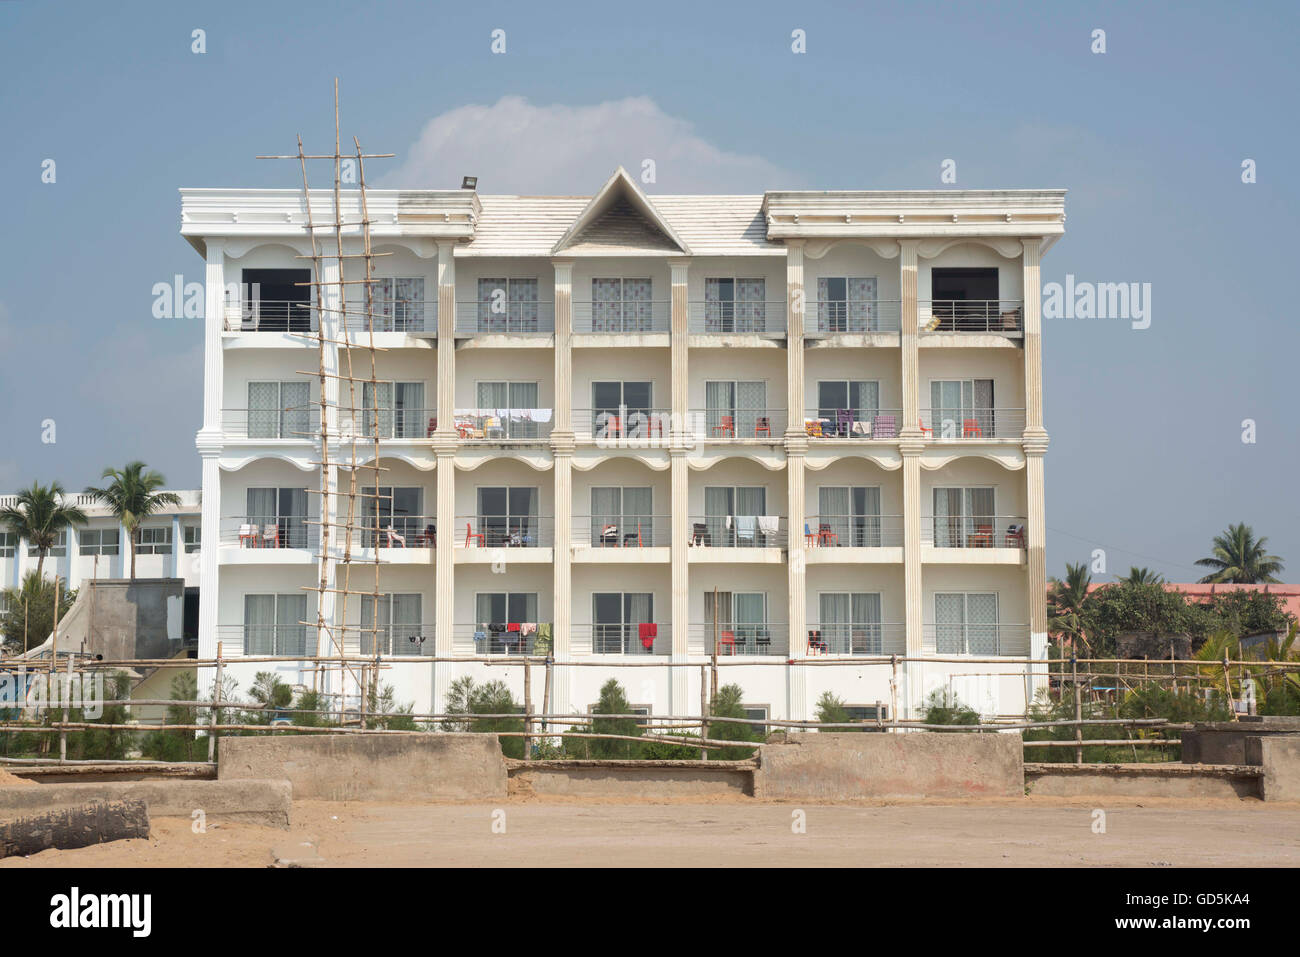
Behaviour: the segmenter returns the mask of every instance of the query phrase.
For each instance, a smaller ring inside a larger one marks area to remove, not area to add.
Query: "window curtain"
[[[509,282],[506,278],[479,278],[478,283],[478,331],[504,332],[507,326]]]
[[[509,404],[510,385],[505,382],[478,382],[476,388],[476,398],[477,408],[481,410],[505,410]]]
[[[652,280],[648,278],[624,279],[624,288],[623,331],[649,331],[652,327]]]
[[[727,546],[733,543],[734,529],[730,528],[727,518],[735,514],[735,499],[734,490],[730,487],[705,487],[705,498],[706,526],[711,544],[715,546]]]
[[[620,519],[622,512],[622,489],[617,487],[592,487],[591,492],[591,544],[602,544],[601,533],[606,525],[619,525],[615,536],[621,536],[623,532]]]
[[[877,310],[877,281],[875,277],[860,277],[847,280],[848,304],[848,331],[853,332],[861,332],[870,331],[876,328]]]
[[[991,488],[965,488],[966,528],[967,535],[976,534],[983,536],[982,540],[986,542],[995,541],[996,526],[995,517],[995,490]]]
[[[622,524],[620,530],[620,536],[639,535],[639,541],[642,546],[648,547],[653,545],[653,489],[649,487],[629,487],[622,489]]]
[[[297,548],[307,548],[307,527],[306,523],[308,504],[308,495],[305,489],[289,487],[276,490],[278,495],[278,532],[280,541],[283,546]]]
[[[766,515],[766,487],[737,487],[735,491],[735,515],[748,517]],[[761,547],[765,545],[764,533],[758,530],[756,523],[748,522],[742,527],[738,521],[732,533],[736,536],[735,545]],[[753,532],[753,538],[748,537],[748,532]]]
[[[391,599],[389,595],[381,595],[378,599],[378,611],[376,615],[376,601],[374,596],[361,596],[359,648],[362,655],[373,655],[377,646],[382,654],[389,654],[390,646]]]
[[[966,618],[965,596],[961,594],[935,594],[935,610],[936,652],[940,654],[961,654],[964,650],[964,641]]]
[[[968,652],[977,655],[995,655],[999,654],[997,595],[989,593],[979,593],[966,595],[966,617],[968,624]]]
[[[881,596],[877,593],[853,593],[852,598],[852,632],[850,638],[850,654],[881,654],[883,646],[881,620]]]
[[[724,416],[731,417],[732,423],[738,425],[735,420],[736,398],[736,384],[731,382],[712,381],[705,384],[706,414],[706,435],[711,436],[716,435],[715,429],[720,428]]]
[[[819,492],[819,524],[828,526],[837,537],[840,546],[848,546],[856,543],[851,540],[853,525],[850,492],[849,487],[820,487]],[[812,528],[812,532],[819,532],[821,528]]]
[[[277,488],[248,488],[246,492],[247,518],[248,522],[262,526],[275,523],[278,517],[278,499]]]
[[[638,625],[653,622],[653,595],[649,593],[627,593],[623,596],[624,604],[623,649],[625,653],[644,653],[645,649],[640,642]]]
[[[363,383],[363,407],[360,434],[371,437],[389,438],[393,436],[394,420],[394,384],[390,381],[389,382]],[[379,426],[376,434],[376,421]]]
[[[420,382],[395,383],[394,423],[396,436],[402,438],[423,438],[427,434],[423,418],[425,413],[424,400],[424,384]]]
[[[276,654],[299,656],[306,654],[307,644],[307,626],[299,622],[306,621],[307,611],[307,596],[299,594],[284,594],[276,596]]]
[[[848,382],[848,389],[849,407],[854,421],[873,421],[880,410],[880,402],[879,397],[880,385],[878,381],[861,380]]]
[[[511,382],[509,386],[509,406],[511,410],[531,410],[539,407],[539,384],[535,382]],[[516,416],[512,416],[506,424],[507,434],[512,438],[536,438],[539,434],[538,424],[530,420],[518,420]]]
[[[765,280],[761,278],[755,279],[736,279],[735,284],[735,315],[736,319],[735,326],[737,332],[766,332],[765,301]]]
[[[705,285],[705,306],[706,332],[729,332],[733,329],[734,313],[734,291],[732,279],[706,278]]]
[[[820,617],[819,628],[831,654],[845,654],[848,648],[851,624],[851,606],[850,597],[846,592],[820,595]]]
[[[392,317],[391,322],[395,331],[420,331],[424,329],[425,297],[425,280],[420,277],[395,279],[395,302],[390,313]]]
[[[280,382],[280,438],[293,439],[306,439],[309,428],[310,414],[309,406],[310,398],[310,386],[308,382]]]
[[[539,284],[537,279],[516,279],[509,282],[510,318],[509,331],[538,331],[539,307]]]
[[[853,544],[858,547],[880,547],[882,543],[882,524],[880,500],[880,489],[876,487],[857,487],[852,490],[853,500]]]
[[[278,428],[280,413],[279,382],[249,382],[248,387],[247,426],[249,438],[278,438]]]
[[[394,325],[394,303],[395,295],[393,278],[381,278],[371,282],[371,311],[374,322],[373,328],[377,331],[390,331]],[[367,318],[364,314],[366,304],[364,299],[359,305],[357,326],[363,329],[368,328]]]
[[[736,437],[752,437],[756,435],[755,426],[760,418],[768,418],[766,399],[766,382],[736,382]]]
[[[732,594],[727,591],[716,592],[718,632],[733,630],[733,619]],[[704,593],[704,620],[703,625],[704,639],[703,643],[706,653],[712,653],[715,593],[711,590]]]
[[[935,547],[960,547],[964,544],[963,529],[963,497],[961,488],[934,488],[933,493],[934,515],[933,521],[934,543]]]
[[[274,648],[275,608],[275,595],[246,595],[244,601],[244,655],[271,655]]]
[[[615,278],[592,278],[592,331],[601,332],[621,331],[622,311],[622,280]]]
[[[391,624],[389,629],[391,640],[390,653],[394,655],[419,655],[422,650],[419,643],[414,643],[409,640],[412,636],[419,637],[421,633],[422,617],[422,595],[414,594],[395,594],[391,596]]]
[[[818,331],[831,331],[834,327],[833,319],[837,309],[842,309],[841,304],[830,302],[830,283],[828,277],[819,277],[817,281],[818,321]]]

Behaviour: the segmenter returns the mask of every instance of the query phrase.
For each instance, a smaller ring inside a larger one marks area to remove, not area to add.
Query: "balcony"
[[[252,332],[305,333],[317,331],[319,327],[319,311],[310,301],[264,300],[245,300],[234,302],[226,301],[224,329],[231,332]]]
[[[973,333],[1018,336],[1023,335],[1023,300],[1003,300],[949,299],[945,300],[918,300],[918,324],[920,333]]]
[[[261,552],[290,549],[315,549],[319,541],[319,525],[306,515],[292,516],[272,516],[253,515],[228,517],[221,520],[220,545]]]
[[[553,647],[552,628],[551,623],[529,622],[489,622],[473,624],[459,624],[453,626],[453,640],[458,647],[465,648],[472,647],[475,655],[510,655],[545,656],[550,654]],[[539,644],[539,629],[546,632]]]
[[[220,415],[222,432],[225,438],[277,441],[296,441],[305,443],[313,441],[319,436],[320,411],[317,405],[274,409],[222,409]]]
[[[455,539],[455,546],[470,549],[549,548],[553,545],[554,521],[553,516],[521,515],[462,515],[455,518],[455,529],[465,528],[464,538],[457,532]]]
[[[592,623],[588,624],[572,624],[571,629],[571,649],[576,654],[644,656],[653,655],[668,655],[672,651],[671,625],[655,623]]]
[[[778,443],[783,442],[786,425],[786,413],[784,409],[705,408],[689,410],[698,432],[702,424],[702,439],[708,442],[746,440],[755,440]]]
[[[996,409],[964,407],[950,408],[922,409],[920,426],[923,438],[936,441],[955,440],[1022,439],[1025,423],[1025,409],[1000,408]]]
[[[810,624],[808,632],[808,655],[851,656],[857,655],[868,656],[906,654],[906,636],[904,623],[884,623],[876,621]]]
[[[726,516],[690,516],[689,521],[691,529],[689,545],[696,547],[713,548],[784,548],[788,541],[785,517],[771,515],[753,516]]]
[[[573,545],[605,550],[633,550],[666,546],[670,545],[671,516],[665,515],[621,515],[574,516]]]
[[[438,300],[375,299],[370,302],[374,333],[436,334],[438,330],[437,312]],[[347,302],[347,314],[343,320],[343,328],[357,341],[364,344],[364,335],[372,329],[366,313],[366,301]]]
[[[828,515],[808,516],[805,526],[805,545],[809,548],[868,548],[899,547],[903,546],[903,517],[898,515]]]
[[[454,427],[460,439],[466,442],[536,444],[546,442],[551,434],[553,410],[549,408],[528,409],[454,409]]]
[[[364,514],[353,518],[353,527],[350,531],[350,543],[353,548],[372,549],[378,544],[380,548],[430,551],[436,547],[436,515],[379,515],[377,522],[374,514]],[[331,540],[339,542],[347,529],[335,527],[331,529]],[[336,517],[335,522],[346,522],[346,515],[342,514]]]
[[[985,549],[1024,549],[1026,545],[1026,518],[1022,516],[956,516],[946,517],[922,516],[922,543],[940,548]]]
[[[315,626],[299,622],[258,624],[249,623],[217,625],[217,639],[223,644],[226,654],[230,654],[230,649],[239,649],[239,654],[246,657],[264,656],[269,657],[304,657],[316,654],[317,634]]]
[[[671,432],[671,411],[667,409],[634,409],[623,406],[616,409],[576,409],[572,412],[575,437],[592,440],[597,446],[610,447],[625,445],[632,447],[646,446],[652,439],[657,441],[666,438]]]
[[[572,305],[573,332],[581,334],[634,334],[667,333],[671,332],[671,301],[663,300],[615,301],[608,302],[574,301]]]
[[[804,429],[807,436],[815,440],[835,439],[861,441],[876,439],[896,440],[902,423],[902,409],[841,409],[821,408],[804,410]]]
[[[923,623],[923,652],[938,655],[1003,656],[1030,654],[1030,635],[1028,625],[996,622],[986,623],[963,622],[959,623]]]
[[[344,441],[354,438],[389,440],[416,440],[431,438],[437,426],[437,409],[413,408],[339,409],[339,434]]]
[[[814,307],[805,318],[805,335],[863,334],[881,332],[899,332],[901,328],[901,300],[872,300],[856,301],[834,300],[818,300],[810,304]]]
[[[691,644],[701,649],[704,655],[713,655],[715,650],[719,656],[766,656],[771,655],[786,656],[788,652],[788,625],[784,622],[740,622],[718,621],[716,628],[712,622],[691,625]]]
[[[784,300],[743,302],[693,301],[688,303],[688,332],[694,335],[717,336],[740,335],[784,335],[787,329],[786,317],[787,305]]]
[[[470,301],[456,303],[455,333],[459,336],[470,337],[499,335],[510,336],[548,336],[554,333],[554,304],[550,302],[516,302]]]

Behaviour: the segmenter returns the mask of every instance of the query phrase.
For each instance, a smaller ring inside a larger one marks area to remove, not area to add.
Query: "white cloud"
[[[691,122],[665,114],[650,97],[631,97],[587,106],[533,105],[521,96],[505,96],[492,105],[466,105],[441,114],[428,122],[398,169],[382,178],[382,186],[418,188],[457,188],[463,175],[477,175],[481,191],[492,193],[590,195],[621,164],[639,181],[643,160],[653,159],[656,167],[656,182],[644,186],[651,193],[718,192],[728,193],[755,192],[798,185],[792,175],[761,157],[725,151],[695,133]]]

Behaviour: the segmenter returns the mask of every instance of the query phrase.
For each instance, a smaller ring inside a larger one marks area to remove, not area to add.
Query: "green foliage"
[[[158,729],[146,735],[140,748],[145,757],[160,761],[181,761],[190,762],[207,759],[206,743],[199,742],[194,731],[175,729]],[[174,678],[170,685],[170,698],[175,701],[198,700],[197,675],[192,671],[183,671]],[[195,706],[181,705],[169,705],[166,710],[165,724],[198,724],[199,709]]]
[[[1050,631],[1080,644],[1085,648],[1089,647],[1084,611],[1087,600],[1091,577],[1085,564],[1066,564],[1067,575],[1064,581],[1052,578],[1047,600]]]
[[[829,690],[822,693],[817,702],[817,721],[826,724],[846,723],[850,720],[843,701]]]
[[[737,684],[728,684],[719,688],[710,705],[710,715],[719,717],[746,718],[743,704],[743,689]],[[716,740],[746,742],[763,741],[762,736],[750,725],[729,722],[709,723],[709,737]],[[743,760],[753,757],[756,749],[749,747],[722,747],[709,750],[708,755],[709,760]]]
[[[127,531],[132,544],[130,570],[130,578],[135,579],[136,555],[140,541],[140,530],[143,520],[167,506],[179,506],[182,500],[176,493],[157,491],[165,485],[165,478],[158,472],[148,468],[144,462],[134,460],[120,470],[108,467],[103,472],[101,477],[112,481],[104,487],[86,487],[85,492],[96,500],[104,503]]]
[[[53,482],[45,487],[34,481],[31,486],[18,492],[13,505],[0,509],[0,523],[20,539],[26,539],[38,552],[38,563],[35,573],[38,579],[42,578],[45,558],[56,543],[59,533],[75,525],[84,525],[88,519],[80,508],[63,504],[64,488],[59,482]]]
[[[243,723],[269,725],[277,715],[277,709],[289,709],[293,700],[293,689],[282,681],[279,675],[272,672],[258,672],[249,691],[250,698],[266,707],[256,711],[249,712]]]
[[[55,595],[54,581],[41,578],[34,570],[27,573],[19,586],[4,590],[5,610],[0,617],[0,642],[7,654],[22,654],[25,640],[27,648],[36,647],[49,638],[53,631]],[[59,589],[59,614],[61,619],[67,614],[76,598],[76,590]]]
[[[1213,570],[1200,581],[1204,583],[1275,583],[1280,580],[1275,576],[1284,569],[1284,562],[1279,556],[1268,554],[1266,550],[1267,537],[1256,537],[1252,528],[1242,523],[1228,526],[1223,534],[1215,536],[1211,555],[1196,561],[1197,565]]]
[[[1136,584],[1124,581],[1107,585],[1094,591],[1085,602],[1082,618],[1090,637],[1092,655],[1096,657],[1114,657],[1118,635],[1127,632],[1152,632],[1162,635],[1186,634],[1192,637],[1194,647],[1210,632],[1216,623],[1213,616],[1199,605],[1188,602],[1182,593],[1166,590],[1162,585],[1150,583]]]
[[[452,683],[448,694],[446,714],[458,716],[442,720],[443,730],[480,733],[524,732],[524,721],[522,715],[517,718],[477,718],[472,716],[482,714],[504,714],[519,713],[522,709],[515,701],[507,686],[500,679],[478,685],[471,676],[463,676]],[[522,737],[501,737],[499,742],[506,757],[523,758],[524,744]]]
[[[964,704],[954,692],[944,687],[933,690],[926,700],[924,719],[925,724],[964,726],[976,725],[980,724],[980,715],[976,710]]]
[[[72,760],[123,760],[135,735],[129,730],[109,728],[89,728],[67,732],[67,757]],[[80,722],[108,725],[125,724],[128,719],[126,705],[105,705],[98,717],[88,717],[84,708],[50,708],[47,713],[47,723],[56,725],[59,721]],[[131,679],[125,672],[115,672],[105,678],[103,692],[104,700],[123,700],[129,698],[132,685]],[[49,736],[52,743],[52,749],[57,749],[57,736]]]
[[[391,684],[384,684],[377,695],[372,690],[368,710],[378,714],[370,719],[372,726],[388,730],[414,731],[419,729],[413,717],[413,703],[398,705],[395,700],[395,693]]]
[[[593,758],[633,759],[642,757],[642,742],[616,740],[589,739],[588,751]],[[611,678],[602,686],[599,700],[593,711],[593,715],[631,714],[631,708],[623,688],[616,679]],[[634,718],[593,718],[590,729],[593,734],[612,734],[639,737],[644,729]]]

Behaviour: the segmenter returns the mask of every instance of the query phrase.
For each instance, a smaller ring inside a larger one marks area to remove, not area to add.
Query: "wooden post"
[[[208,741],[208,762],[212,763],[215,759],[216,740],[217,732],[214,727],[220,723],[220,711],[219,707],[222,695],[223,667],[223,642],[217,641],[215,681],[212,699],[214,706],[211,711]]]
[[[53,630],[53,646],[51,652],[51,658],[57,658],[58,648],[58,644],[59,609],[61,593],[61,579],[56,573],[54,587]]]
[[[531,667],[526,655],[523,662],[525,722],[523,743],[524,747],[524,760],[530,760],[533,725],[531,687]]]
[[[898,720],[898,709],[897,680],[898,672],[897,655],[891,655],[891,714],[892,722],[896,727]]]
[[[1078,675],[1077,653],[1072,651],[1071,658],[1072,680],[1074,688],[1074,715],[1076,722],[1081,720],[1081,702]],[[1083,751],[1082,746],[1082,725],[1075,724],[1075,739],[1076,743],[1075,754],[1075,764],[1082,764]]]
[[[718,666],[717,662],[718,656],[719,631],[718,610],[718,590],[715,585],[713,596],[713,638],[711,659],[712,663],[712,696],[716,698],[717,692]],[[707,714],[707,709],[701,712],[702,717]]]
[[[700,673],[701,677],[700,707],[701,721],[701,739],[708,739],[708,723],[706,719],[709,712],[708,705],[708,669],[706,665],[701,665]],[[707,749],[701,747],[700,760],[707,760]],[[716,600],[715,602],[715,619],[716,617]]]
[[[1231,679],[1228,652],[1226,646],[1223,652],[1222,666],[1224,674],[1225,686],[1225,692],[1232,715],[1232,720],[1237,721],[1238,717],[1231,688]]]
[[[549,730],[549,718],[552,708],[552,703],[553,659],[548,652],[545,662],[544,691],[542,710],[542,729],[544,733]]]

